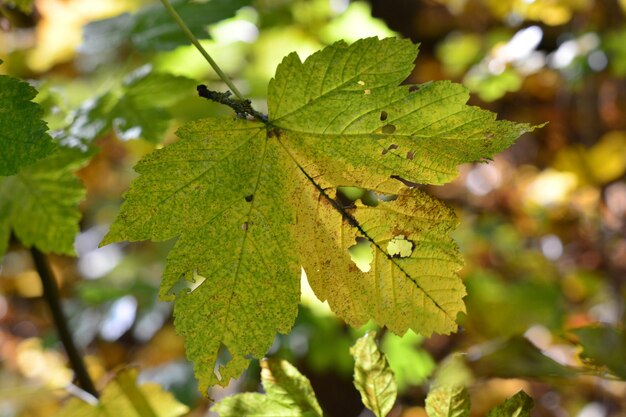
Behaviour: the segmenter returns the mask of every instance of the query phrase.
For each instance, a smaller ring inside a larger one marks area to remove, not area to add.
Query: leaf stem
[[[68,327],[66,318],[61,307],[59,291],[56,284],[53,273],[49,265],[46,255],[33,246],[30,251],[34,261],[35,267],[40,277],[43,288],[43,296],[50,308],[53,320],[61,341],[67,353],[72,368],[81,387],[87,392],[98,399],[98,393],[93,383],[81,356],[78,351]]]
[[[221,69],[204,48],[170,3],[169,0],[161,0],[162,3],[167,11],[179,26],[183,32],[191,42],[194,45],[207,61],[218,75],[236,96],[242,101],[246,99],[238,90],[230,79]]]

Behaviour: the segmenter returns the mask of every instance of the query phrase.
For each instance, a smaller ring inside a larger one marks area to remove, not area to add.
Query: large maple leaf
[[[528,125],[495,120],[495,114],[465,105],[469,94],[464,87],[446,81],[415,85],[400,85],[411,73],[418,48],[407,40],[370,38],[348,45],[340,41],[301,62],[296,53],[285,57],[269,86],[269,121],[206,119],[190,123],[178,130],[179,141],[146,156],[135,168],[140,175],[128,190],[120,213],[102,244],[123,240],[178,240],[167,258],[161,290],[163,300],[175,299],[175,327],[186,339],[187,356],[193,361],[202,392],[215,383],[226,384],[246,367],[250,358],[263,356],[278,332],[288,332],[295,318],[299,299],[300,266],[304,266],[316,295],[328,301],[335,312],[354,326],[371,319],[401,335],[408,329],[424,334],[454,332],[456,315],[465,309],[462,301],[465,291],[457,272],[463,261],[449,233],[457,223],[453,212],[442,203],[405,183],[442,184],[456,177],[459,164],[487,158],[509,146],[520,135],[534,128]],[[374,207],[358,203],[347,207],[335,196],[340,186],[357,186],[392,196]],[[367,240],[374,254],[370,272],[359,271],[347,252],[358,238]],[[231,355],[223,366],[219,359]]]

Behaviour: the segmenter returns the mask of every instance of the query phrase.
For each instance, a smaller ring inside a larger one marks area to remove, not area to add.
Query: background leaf
[[[144,7],[134,14],[127,13],[111,18],[92,22],[85,26],[84,33],[84,42],[81,48],[87,51],[92,50],[100,51],[108,49],[118,48],[123,45],[129,45],[142,52],[149,52],[170,50],[182,45],[186,45],[190,42],[160,3]],[[251,0],[211,0],[200,2],[185,0],[172,0],[172,5],[195,36],[200,39],[208,38],[207,26],[233,16],[238,9],[249,4]]]
[[[469,416],[470,410],[470,398],[469,393],[465,387],[461,385],[441,385],[435,387],[430,390],[427,396],[425,405],[426,411],[429,417],[465,417]]]
[[[508,399],[502,404],[495,407],[485,417],[530,417],[531,410],[534,402],[524,391],[520,391],[512,397]]]
[[[262,369],[261,373],[262,383],[267,395],[257,394],[240,394],[223,399],[212,407],[211,411],[218,413],[220,417],[256,416],[261,417],[285,416],[302,417],[322,417],[322,412],[308,379],[299,373],[296,368],[284,360],[264,359],[261,363]]]
[[[87,100],[76,112],[72,124],[65,129],[64,137],[76,139],[83,143],[89,143],[113,129],[121,140],[128,140],[141,138],[153,143],[161,143],[172,118],[171,108],[185,98],[194,97],[196,82],[190,78],[152,71],[152,67],[148,65],[135,70],[124,79],[122,85],[95,98]]]
[[[395,377],[389,365],[385,356],[380,350],[376,342],[376,332],[369,332],[360,338],[350,350],[351,353],[355,360],[354,377],[354,384],[361,394],[361,398],[364,405],[374,413],[377,417],[383,417],[387,415],[393,407],[396,399],[397,391],[397,387]]]
[[[189,411],[188,407],[176,401],[172,395],[161,388],[158,384],[148,383],[137,386],[137,371],[132,369],[120,371],[115,379],[106,386],[97,405],[87,403],[77,398],[70,399],[61,410],[55,414],[55,417],[107,417],[111,416],[124,417],[176,417],[184,415]]]
[[[570,330],[579,338],[579,342],[583,348],[582,357],[590,361],[593,365],[600,366],[605,366],[613,373],[621,379],[626,381],[626,334],[623,330],[607,326],[597,326],[597,325]]]

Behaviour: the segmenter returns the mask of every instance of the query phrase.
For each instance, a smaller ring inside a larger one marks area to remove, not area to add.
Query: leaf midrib
[[[424,293],[425,297],[431,301],[435,307],[443,312],[450,320],[454,322],[454,318],[407,272],[399,265],[397,263],[394,258],[387,254],[361,226],[357,220],[339,206],[337,202],[328,195],[325,191],[304,169],[287,148],[279,139],[278,142],[307,179],[320,193],[342,217],[346,219],[350,225],[354,227],[387,258],[389,262],[393,264],[396,268],[402,272],[404,276],[410,280],[418,289]]]

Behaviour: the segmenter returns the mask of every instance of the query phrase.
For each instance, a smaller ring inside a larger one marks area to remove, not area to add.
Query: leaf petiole
[[[176,11],[168,0],[160,0],[166,10],[179,26],[183,32],[191,42],[198,50],[212,67],[213,69],[229,88],[240,100],[245,101],[245,98],[239,91],[230,79],[221,69],[218,65],[203,47],[195,36]]]

